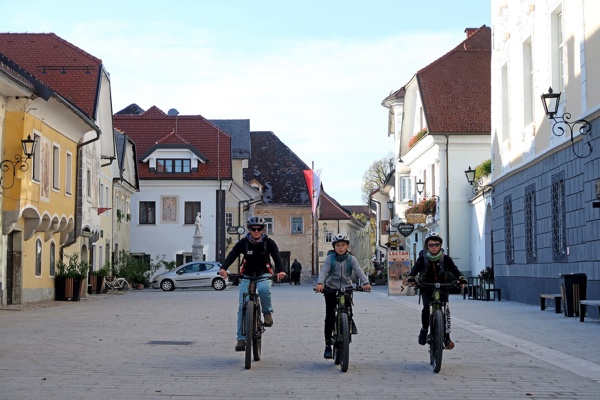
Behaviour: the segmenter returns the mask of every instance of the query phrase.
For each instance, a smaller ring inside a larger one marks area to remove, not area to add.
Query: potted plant
[[[58,272],[55,278],[55,299],[64,301],[68,300],[75,301],[79,301],[81,297],[82,287],[83,281],[87,275],[89,267],[88,263],[79,261],[79,253],[75,253],[68,256],[68,263],[64,263],[61,259],[57,262]]]
[[[104,288],[104,278],[110,274],[110,268],[108,264],[98,270],[90,272],[92,277],[93,277],[92,282],[92,289],[94,293],[99,294],[103,292]]]

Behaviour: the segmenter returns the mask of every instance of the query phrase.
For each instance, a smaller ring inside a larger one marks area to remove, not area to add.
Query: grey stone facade
[[[589,140],[594,150],[588,158],[575,158],[571,144],[559,151],[549,154],[520,172],[495,183],[493,214],[493,233],[494,263],[496,286],[502,288],[502,299],[539,305],[539,293],[560,293],[561,274],[582,273],[587,274],[587,299],[600,299],[600,208],[592,208],[593,201],[597,201],[596,186],[600,179],[600,118],[592,121],[592,137],[583,137],[586,144]],[[534,188],[535,193],[534,217],[535,247],[532,258],[530,250],[528,257],[525,203],[525,192]],[[564,201],[560,205],[553,204],[553,183],[562,177],[564,185],[558,187],[564,191]],[[508,200],[512,211],[512,233],[507,234],[506,229],[510,226],[505,215]],[[557,206],[564,213],[564,227],[555,221]],[[561,244],[554,231],[564,232],[564,246],[560,252]],[[506,253],[510,248],[504,239],[512,235],[512,257]],[[587,146],[580,141],[575,143],[578,151],[586,150]],[[598,315],[597,307],[588,307],[590,315]]]

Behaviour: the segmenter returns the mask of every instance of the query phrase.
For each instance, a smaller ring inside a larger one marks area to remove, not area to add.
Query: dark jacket
[[[424,283],[449,283],[462,277],[462,274],[451,258],[444,254],[442,258],[437,262],[434,262],[427,259],[425,253],[418,258],[410,272],[409,276],[417,278],[417,274]]]
[[[222,265],[222,269],[227,270],[232,263],[242,254],[244,254],[243,262],[245,275],[254,276],[258,276],[268,272],[268,269],[271,265],[271,258],[273,259],[276,273],[283,271],[283,265],[278,248],[274,240],[265,235],[263,241],[254,245],[245,237],[238,241],[226,258]]]
[[[301,264],[297,261],[293,262],[291,267],[293,272],[301,272],[302,268]]]

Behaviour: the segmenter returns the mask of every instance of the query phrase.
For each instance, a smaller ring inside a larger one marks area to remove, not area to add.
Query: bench
[[[579,312],[580,322],[584,322],[585,311],[585,307],[588,306],[595,306],[599,307],[599,313],[600,311],[600,300],[580,300],[579,303]]]
[[[555,308],[555,313],[559,314],[561,311],[562,295],[560,294],[540,294],[540,307],[543,312],[546,308],[545,300],[548,299],[552,299],[554,300]]]

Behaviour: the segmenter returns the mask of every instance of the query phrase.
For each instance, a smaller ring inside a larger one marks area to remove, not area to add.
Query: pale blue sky
[[[111,77],[114,112],[134,102],[145,110],[155,105],[165,112],[174,107],[182,114],[199,114],[209,119],[250,119],[251,130],[271,130],[309,166],[314,162],[315,169],[322,168],[323,188],[343,205],[360,205],[362,176],[371,163],[387,155],[393,143],[387,137],[387,110],[380,103],[389,93],[407,83],[417,71],[458,45],[465,37],[464,28],[491,25],[490,0],[373,0],[367,1],[313,0],[291,1],[262,0],[122,1],[107,0],[100,2],[29,0],[26,7],[17,2],[2,4],[1,32],[52,32],[102,60]]]

